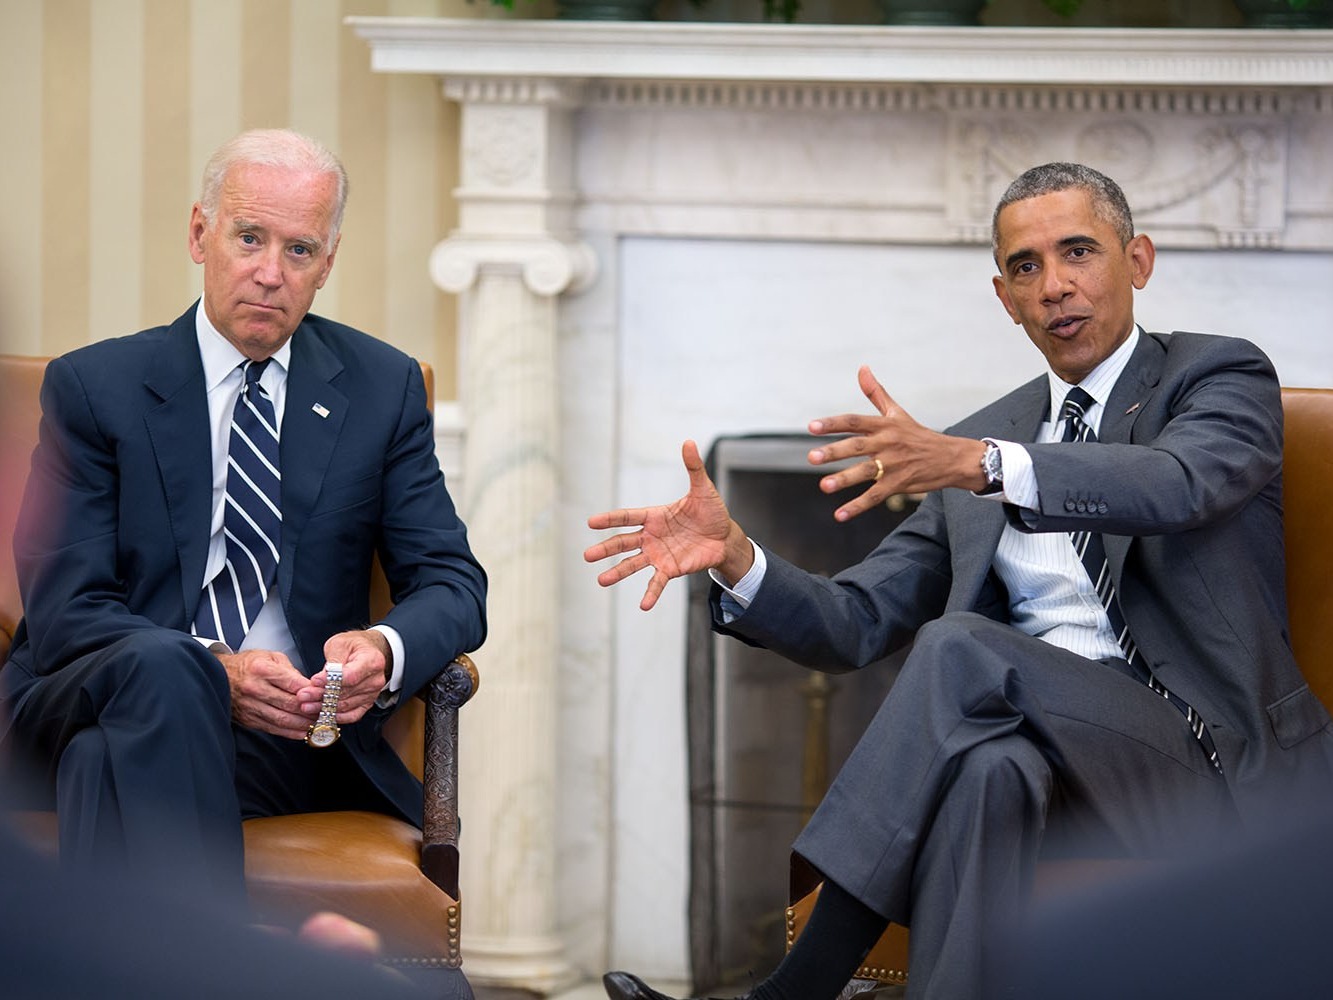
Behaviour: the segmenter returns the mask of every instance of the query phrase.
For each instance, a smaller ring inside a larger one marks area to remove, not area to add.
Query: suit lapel
[[[198,484],[213,482],[212,460],[206,392],[194,325],[194,306],[170,326],[163,350],[157,355],[144,383],[147,390],[161,402],[144,413],[145,427],[154,452],[180,568],[181,594],[187,618],[194,613],[206,564],[211,518],[211,488],[201,490]]]
[[[283,527],[279,572],[279,586],[285,604],[291,589],[291,568],[302,531],[323,485],[348,409],[348,398],[331,383],[343,368],[342,363],[318,337],[311,325],[303,322],[293,336],[290,369],[287,382],[287,395],[280,437]]]
[[[967,506],[959,516],[950,518],[951,546],[958,560],[953,567],[956,581],[967,581],[950,599],[950,607],[968,608],[975,604],[991,568],[1006,521],[1005,505],[993,500],[974,497],[963,491],[957,491],[956,502]],[[1018,388],[1003,401],[1004,407],[994,429],[985,433],[998,439],[1023,443],[1033,441],[1048,409],[1050,395],[1044,375]]]
[[[1159,383],[1165,352],[1160,341],[1141,332],[1138,345],[1108,398],[1099,429],[1099,440],[1104,443],[1131,443],[1134,425],[1147,407]],[[1104,546],[1116,585],[1120,586],[1120,576],[1127,552],[1134,539],[1128,536],[1105,534],[1103,538]]]
[[[1108,443],[1129,443],[1133,427],[1159,383],[1164,354],[1160,341],[1141,333],[1139,343],[1108,398],[1100,424],[1098,439]]]

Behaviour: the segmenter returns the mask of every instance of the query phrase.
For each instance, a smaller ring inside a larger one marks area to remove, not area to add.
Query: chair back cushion
[[[13,553],[13,539],[18,513],[29,471],[31,456],[37,440],[39,417],[39,392],[47,358],[0,355],[0,665],[7,656],[22,610]]]
[[[1333,571],[1330,567],[1330,530],[1333,524],[1329,497],[1333,497],[1333,389],[1284,389],[1284,523],[1290,633],[1296,658],[1315,693],[1333,710]]]

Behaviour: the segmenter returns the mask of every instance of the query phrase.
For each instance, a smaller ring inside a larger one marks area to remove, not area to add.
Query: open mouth
[[[1077,333],[1087,318],[1082,316],[1061,316],[1047,326],[1048,332],[1059,337],[1068,337]]]

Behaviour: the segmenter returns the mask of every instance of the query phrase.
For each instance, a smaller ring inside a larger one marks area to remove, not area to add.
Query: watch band
[[[305,740],[308,745],[318,748],[330,746],[340,738],[340,728],[335,721],[342,687],[342,664],[329,662],[325,666],[326,681],[319,715],[309,728]]]

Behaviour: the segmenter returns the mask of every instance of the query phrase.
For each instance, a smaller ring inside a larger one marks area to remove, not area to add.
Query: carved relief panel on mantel
[[[1328,130],[1310,127],[1331,122],[1323,95],[1228,90],[1179,90],[964,87],[619,81],[591,87],[585,107],[578,170],[581,226],[611,232],[933,243],[986,243],[990,237],[990,213],[1005,184],[1029,165],[1060,158],[1097,165],[1124,186],[1139,221],[1166,247],[1333,249],[1333,192],[1315,187],[1305,192],[1297,212],[1289,195],[1290,176],[1320,177],[1319,165],[1333,166]]]
[[[1120,182],[1141,226],[1150,229],[1164,245],[1229,248],[1282,248],[1286,231],[1291,109],[1280,99],[1247,98],[1239,108],[1222,99],[1173,100],[1174,95],[1130,93],[1100,94],[1091,109],[1088,101],[1060,100],[1060,94],[1046,93],[1040,99],[1041,108],[950,116],[947,213],[950,232],[960,242],[989,242],[992,209],[1008,181],[1036,162],[1066,158],[1095,166]]]

